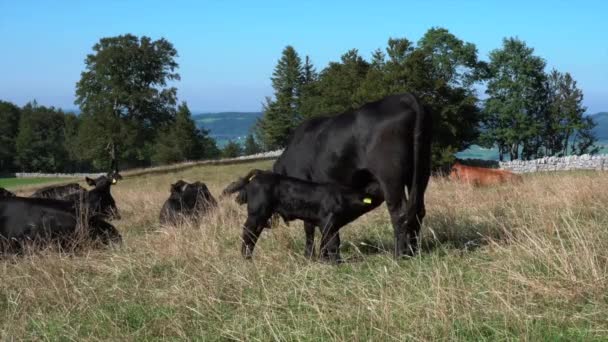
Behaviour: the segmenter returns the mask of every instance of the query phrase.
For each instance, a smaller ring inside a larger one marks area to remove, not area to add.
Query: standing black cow
[[[378,101],[367,104],[358,109],[330,117],[319,117],[308,120],[299,125],[292,135],[285,150],[273,166],[274,172],[293,177],[320,183],[336,183],[357,189],[368,187],[372,183],[377,182],[378,195],[386,201],[394,230],[395,241],[394,256],[414,255],[417,248],[418,238],[422,220],[425,215],[424,195],[430,175],[432,121],[430,116],[415,97],[408,93],[387,96]],[[307,239],[314,238],[314,223],[304,222]],[[380,202],[361,209],[359,216],[381,204]],[[409,192],[406,199],[405,187]]]
[[[86,237],[106,243],[115,242],[121,242],[121,236],[114,226],[106,222],[98,215],[89,215],[81,211],[73,202],[49,199],[13,197],[0,198],[0,251],[20,251],[25,243],[30,242],[45,244],[51,242],[58,242],[64,245],[76,241],[81,230],[84,234],[80,237]]]
[[[160,213],[160,224],[176,224],[183,218],[192,218],[196,219],[208,212],[211,209],[217,206],[217,202],[210,192],[205,184],[201,182],[196,182],[191,184],[179,179],[175,184],[171,184],[170,192],[170,196],[164,204]]]
[[[0,187],[0,198],[5,197],[15,197],[15,194],[5,189]]]

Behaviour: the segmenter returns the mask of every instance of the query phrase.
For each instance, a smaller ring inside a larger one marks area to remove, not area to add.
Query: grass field
[[[433,178],[427,193],[427,209],[421,254],[409,260],[396,261],[391,258],[393,235],[384,205],[342,229],[344,265],[334,266],[303,259],[304,233],[300,222],[263,232],[252,263],[241,259],[239,238],[246,211],[229,199],[220,199],[220,208],[196,226],[159,227],[157,217],[171,182],[181,179],[205,181],[216,196],[233,177],[243,174],[252,167],[269,167],[271,161],[252,164],[200,167],[172,174],[125,179],[112,190],[124,220],[114,222],[123,234],[123,247],[66,254],[48,251],[0,260],[0,340],[144,340],[185,339],[189,340],[306,341],[393,341],[476,340],[585,341],[608,340],[608,174],[591,172],[551,173],[525,176],[523,185],[474,188]]]
[[[45,177],[43,178],[0,178],[0,187],[6,188],[8,189],[21,187],[41,184],[62,182],[67,180],[67,178],[55,178]]]

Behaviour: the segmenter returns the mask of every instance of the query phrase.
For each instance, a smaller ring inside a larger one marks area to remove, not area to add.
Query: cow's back
[[[409,94],[400,94],[387,97],[381,100],[367,104],[358,109],[330,117],[319,117],[310,119],[302,123],[293,133],[286,148],[274,165],[273,171],[287,176],[318,182],[333,182],[349,186],[354,184],[357,170],[372,169],[379,161],[385,163],[395,161],[395,163],[407,163],[407,160],[400,160],[403,156],[395,157],[394,151],[401,153],[411,152],[413,146],[410,133],[413,129],[418,111],[416,99]],[[392,153],[388,161],[382,158],[385,152]]]

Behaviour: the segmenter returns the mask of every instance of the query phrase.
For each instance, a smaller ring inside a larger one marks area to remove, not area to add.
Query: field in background
[[[159,227],[157,216],[172,183],[179,179],[205,181],[216,197],[224,186],[253,167],[268,168],[273,161],[246,164],[197,167],[172,174],[152,175],[126,179],[112,189],[124,220],[114,222],[123,234],[125,244],[120,248],[64,254],[46,251],[21,257],[6,257],[0,264],[0,340],[118,340],[164,339],[239,340],[329,340],[352,341],[383,340],[501,340],[510,339],[564,341],[604,340],[608,334],[608,190],[608,174],[592,172],[547,173],[524,176],[524,185],[474,188],[433,178],[427,193],[427,208],[421,256],[397,262],[391,256],[393,234],[384,205],[342,229],[344,265],[332,266],[303,258],[304,234],[300,222],[264,231],[252,262],[241,260],[239,238],[246,213],[230,199],[220,199],[220,209],[195,226]]]
[[[0,187],[9,189],[27,186],[39,185],[49,183],[49,184],[63,182],[70,179],[68,178],[56,178],[44,177],[42,178],[0,178]]]

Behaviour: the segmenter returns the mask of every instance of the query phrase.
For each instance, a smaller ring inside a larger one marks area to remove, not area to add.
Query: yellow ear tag
[[[367,204],[371,204],[372,203],[372,199],[370,198],[365,198],[364,197],[363,202]]]
[[[117,182],[117,180],[116,179],[112,179],[112,184],[116,184]]]

